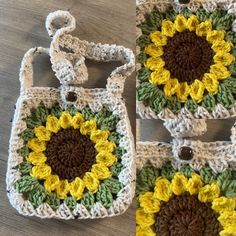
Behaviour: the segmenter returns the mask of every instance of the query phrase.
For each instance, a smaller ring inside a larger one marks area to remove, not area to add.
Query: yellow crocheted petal
[[[112,153],[114,150],[116,146],[117,145],[113,142],[110,142],[106,140],[104,141],[100,141],[96,143],[95,147],[98,152],[100,152],[104,151]]]
[[[150,79],[149,82],[153,84],[158,84],[156,85],[165,84],[170,78],[170,72],[167,70],[163,68],[158,70],[157,70],[151,73]]]
[[[235,60],[234,56],[229,53],[222,52],[218,52],[213,58],[215,63],[218,64],[218,63],[223,65],[224,66],[228,66]]]
[[[207,21],[200,23],[196,28],[196,34],[199,36],[205,36],[209,33],[210,33],[212,29],[212,25],[211,21],[207,20]]]
[[[90,121],[86,121],[83,123],[82,124],[80,128],[80,130],[81,134],[85,135],[89,134],[94,130],[96,130],[97,126],[96,121],[94,120],[88,120]]]
[[[219,213],[221,213],[225,211],[232,211],[234,210],[236,206],[236,202],[232,199],[225,197],[220,197],[215,199],[214,199],[212,203],[212,209]]]
[[[174,25],[175,29],[179,32],[182,32],[187,29],[187,19],[182,15],[177,15],[176,19],[175,20]]]
[[[192,173],[192,175],[190,179],[188,180],[187,189],[188,191],[191,195],[198,194],[200,189],[202,188],[204,184],[203,183],[201,179],[200,175],[196,174],[197,173]]]
[[[160,32],[161,31],[157,31],[152,33],[151,32],[150,37],[153,43],[157,46],[165,46],[167,43],[167,37]]]
[[[219,235],[222,236],[236,236],[236,227],[227,227],[227,228],[221,231]]]
[[[221,64],[215,64],[211,66],[210,69],[210,73],[214,74],[217,78],[218,80],[222,80],[227,78],[230,77],[231,74],[226,67]]]
[[[58,122],[60,126],[64,129],[66,129],[70,127],[71,127],[72,123],[72,117],[69,112],[66,112],[66,111],[62,113],[60,117]]]
[[[65,199],[70,190],[70,183],[69,185],[68,180],[60,180],[56,187],[56,192],[60,199]]]
[[[180,102],[186,102],[190,92],[190,88],[188,84],[186,83],[188,82],[183,82],[185,83],[180,83],[180,84],[177,90],[176,94]]]
[[[164,178],[160,177],[156,180],[155,186],[154,197],[158,199],[158,200],[162,200],[163,201],[168,202],[172,194],[171,189],[171,183],[169,182],[170,181]]]
[[[136,236],[157,236],[157,235],[153,230],[151,227],[143,227],[143,228],[139,226],[137,226],[136,229]]]
[[[220,193],[220,188],[217,183],[214,183],[206,185],[199,190],[198,199],[202,202],[212,202],[214,199],[219,197]]]
[[[148,213],[146,213],[142,210],[144,209],[139,208],[137,209],[136,210],[136,224],[140,226],[142,228],[148,227],[154,224],[155,222],[154,214]]]
[[[82,114],[78,112],[74,117],[73,115],[72,122],[71,123],[74,129],[76,129],[80,128],[83,122],[84,122],[84,118]]]
[[[160,201],[158,199],[154,198],[154,193],[152,192],[147,192],[145,193],[140,195],[138,199],[141,207],[142,207],[145,213],[156,213],[160,211]]]
[[[220,41],[224,39],[226,32],[223,30],[211,30],[213,31],[209,31],[207,34],[207,41],[211,42],[209,43],[214,43],[216,41]]]
[[[51,137],[51,132],[48,130],[43,126],[37,126],[39,127],[35,127],[34,130],[35,136],[41,141],[49,141]]]
[[[189,31],[195,31],[199,23],[199,21],[197,17],[198,16],[192,15],[191,15],[187,21],[187,29],[189,29]]]
[[[217,93],[218,92],[219,82],[217,79],[217,78],[214,74],[208,73],[206,73],[206,75],[205,73],[202,81],[205,86],[205,87],[209,93],[213,94],[213,95]]]
[[[92,132],[91,130],[90,139],[94,142],[98,142],[107,140],[108,137],[110,133],[108,130],[93,130]]]
[[[44,186],[46,190],[46,191],[50,192],[55,190],[60,183],[59,177],[56,175],[50,175],[47,177],[46,178],[44,182]]]
[[[117,157],[111,153],[106,151],[103,151],[99,152],[96,156],[96,162],[99,163],[103,163],[107,166],[109,167],[115,163],[117,162]]]
[[[112,176],[112,173],[111,173],[106,165],[102,163],[97,163],[99,164],[94,164],[92,167],[91,172],[96,175],[99,180],[107,179],[108,178]]]
[[[51,175],[51,167],[46,164],[42,163],[44,164],[38,165],[33,167],[31,171],[31,176],[36,178],[37,179],[44,179],[50,175]]]
[[[232,42],[228,41],[221,40],[219,41],[215,41],[212,46],[212,49],[215,50],[213,51],[217,53],[219,52],[223,52],[227,53],[230,52],[233,46]]]
[[[166,19],[162,21],[161,33],[166,36],[171,37],[173,37],[176,31],[174,23],[172,21],[168,20],[166,20]]]
[[[96,193],[98,191],[99,185],[99,180],[98,180],[96,175],[90,172],[86,172],[83,178],[84,183],[86,188],[92,193]]]
[[[57,117],[50,115],[47,117],[46,124],[46,130],[51,131],[49,132],[57,133],[59,131],[60,127],[60,125],[59,125]]]
[[[34,138],[30,140],[29,140],[27,144],[27,147],[31,149],[36,152],[41,152],[46,150],[46,145],[44,141],[40,141],[38,138]]]
[[[85,185],[82,179],[78,177],[76,177],[74,181],[70,183],[70,194],[77,200],[81,199],[83,197],[83,193],[84,191]]]
[[[150,69],[151,70],[159,70],[163,68],[165,64],[165,63],[162,58],[158,57],[158,58],[151,57],[149,58],[148,58],[144,64],[145,67]]]
[[[184,193],[187,189],[188,180],[182,173],[178,172],[176,172],[171,182],[171,186],[172,192],[176,195],[180,195]]]
[[[144,52],[152,57],[159,57],[163,55],[164,51],[163,52],[163,47],[161,46],[157,46],[154,44],[150,44],[146,46],[144,50]]]
[[[224,211],[218,218],[218,220],[224,228],[233,227],[235,228],[236,231],[236,223],[235,225],[236,219],[236,211]]]
[[[30,152],[27,158],[27,162],[28,161],[34,165],[39,165],[45,163],[45,162],[47,159],[45,155],[44,156],[43,152]]]
[[[198,103],[202,101],[204,93],[205,87],[203,83],[204,82],[198,81],[200,80],[196,80],[192,83],[194,84],[191,84],[190,89],[190,95],[194,101],[195,100]]]
[[[167,97],[170,97],[175,94],[178,90],[180,85],[177,79],[170,79],[166,81],[164,87],[164,92]]]

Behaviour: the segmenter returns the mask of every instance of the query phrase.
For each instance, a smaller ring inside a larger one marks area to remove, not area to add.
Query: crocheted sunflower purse
[[[136,231],[136,236],[166,236],[173,235],[178,236],[182,235],[189,236],[236,236],[236,158],[235,154],[236,136],[236,125],[232,129],[231,141],[203,142],[190,139],[186,137],[195,135],[190,129],[203,126],[204,128],[199,129],[195,134],[201,134],[205,131],[206,125],[204,120],[199,119],[198,121],[165,121],[165,125],[169,129],[174,127],[172,134],[175,137],[171,143],[149,142],[138,142],[136,159],[137,161],[137,182],[136,195],[137,199],[136,222],[137,226]],[[191,131],[187,134],[186,129]]]
[[[138,1],[136,26],[137,31],[137,113],[143,118],[160,118],[165,119],[181,117],[194,118],[224,118],[236,115],[236,63],[235,58],[236,30],[235,26],[236,20],[236,4],[234,0],[181,0],[177,1],[169,0],[148,0],[146,1]]]
[[[77,219],[110,217],[123,213],[131,203],[134,193],[135,170],[134,165],[134,149],[133,138],[125,105],[122,96],[124,79],[134,70],[134,57],[132,51],[121,46],[96,44],[82,41],[68,33],[75,28],[75,18],[68,12],[59,11],[49,14],[45,25],[52,39],[50,50],[41,47],[30,49],[23,58],[20,73],[21,91],[16,106],[10,141],[8,167],[6,180],[8,197],[12,205],[19,213],[29,216],[37,216],[43,218]],[[113,71],[108,80],[106,89],[86,89],[75,85],[82,83],[88,79],[88,73],[84,62],[86,58],[101,61],[110,61],[119,60],[124,64]],[[52,67],[61,83],[60,88],[38,87],[33,87],[33,74],[32,63],[35,57],[43,52],[49,54],[52,63]],[[63,22],[61,26],[56,28],[56,24]]]

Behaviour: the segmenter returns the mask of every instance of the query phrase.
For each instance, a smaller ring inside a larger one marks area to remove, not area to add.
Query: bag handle
[[[46,27],[49,34],[53,39],[52,40],[50,48],[50,55],[53,69],[61,83],[65,85],[72,84],[80,84],[85,82],[88,78],[87,68],[85,64],[85,58],[97,61],[102,61],[106,62],[111,61],[121,61],[123,65],[113,70],[107,80],[107,90],[113,93],[123,93],[125,79],[134,71],[135,61],[133,52],[129,49],[122,46],[90,43],[73,36],[67,34],[75,29],[75,19],[68,11],[57,11],[49,14],[46,20]],[[61,19],[64,23],[61,28],[56,28],[54,22]],[[66,48],[68,52],[63,52],[62,48]]]
[[[33,62],[36,57],[41,54],[44,53],[48,55],[49,55],[49,49],[41,47],[36,47],[28,50],[25,54],[22,60],[20,70],[19,76],[20,84],[20,92],[22,93],[29,88],[31,88],[33,85]]]

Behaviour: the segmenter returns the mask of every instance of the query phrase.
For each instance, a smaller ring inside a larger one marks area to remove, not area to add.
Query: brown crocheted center
[[[203,203],[199,201],[197,197],[186,194],[187,195],[175,196],[170,199],[168,203],[162,203],[161,208],[156,218],[156,224],[155,224],[157,235],[166,236],[218,236],[221,229],[220,224],[217,219],[218,215],[215,211],[212,210],[209,203]]]
[[[82,135],[78,129],[61,129],[57,134],[53,134],[50,140],[47,144],[45,154],[47,158],[47,162],[51,167],[53,173],[58,175],[62,179],[66,179],[72,181],[77,177],[82,178],[86,172],[90,170],[92,166],[95,162],[96,151],[94,147],[94,143],[90,140],[89,136]]]
[[[163,57],[165,62],[165,68],[169,70],[172,77],[177,78],[179,82],[186,82],[190,85],[196,79],[202,80],[204,73],[210,72],[208,71],[213,62],[214,53],[209,42],[205,38],[197,36],[194,32],[185,31],[181,33],[177,33],[171,38],[169,38],[167,43],[164,49],[164,53]]]

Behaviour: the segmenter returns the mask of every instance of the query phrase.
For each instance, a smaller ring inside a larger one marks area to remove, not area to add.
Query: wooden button
[[[66,100],[70,102],[75,102],[77,100],[77,96],[75,92],[68,92],[67,97],[66,95]]]
[[[190,0],[179,0],[179,3],[182,4],[186,4],[190,3]]]
[[[179,152],[179,157],[181,160],[185,160],[187,161],[192,159],[193,157],[193,151],[190,147],[184,146],[182,147],[181,148]]]

